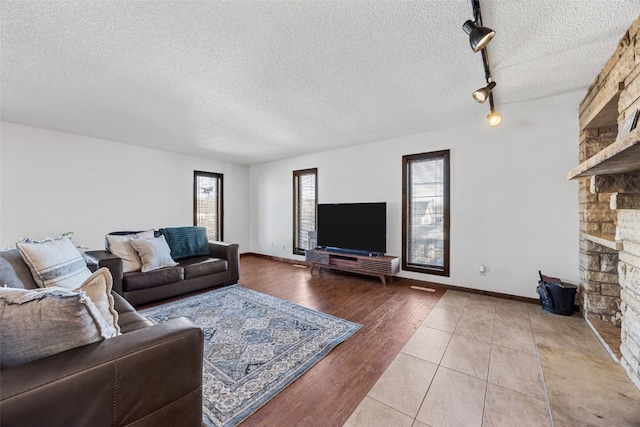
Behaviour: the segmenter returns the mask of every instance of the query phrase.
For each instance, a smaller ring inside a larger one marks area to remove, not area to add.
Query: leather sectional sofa
[[[219,242],[208,242],[208,255],[195,256],[179,259],[177,265],[146,272],[138,271],[124,272],[122,259],[107,250],[93,251],[85,251],[84,256],[90,269],[95,270],[102,267],[108,267],[113,277],[113,290],[124,297],[128,302],[135,306],[153,302],[195,291],[222,285],[237,283],[239,276],[239,249],[238,244]],[[116,232],[111,235],[122,235],[133,234],[137,232]],[[156,237],[160,236],[160,231],[155,231]]]
[[[142,427],[175,426],[202,426],[202,388],[203,338],[202,330],[185,318],[173,319],[161,324],[154,324],[139,313],[119,295],[112,291],[117,312],[121,335],[31,361],[20,365],[3,368],[0,372],[0,426],[117,426],[134,425]],[[0,283],[9,287],[33,289],[38,288],[17,249],[0,251]]]

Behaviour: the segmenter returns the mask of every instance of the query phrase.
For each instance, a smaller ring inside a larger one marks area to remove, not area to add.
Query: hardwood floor
[[[335,348],[324,358],[302,376],[244,421],[240,426],[342,426],[367,393],[426,317],[442,295],[446,289],[419,282],[423,286],[429,286],[437,289],[434,293],[411,289],[415,281],[400,279],[383,286],[377,278],[353,275],[322,269],[311,275],[309,268],[304,268],[258,256],[249,255],[241,257],[240,285],[313,309],[361,324],[362,328],[351,337]]]

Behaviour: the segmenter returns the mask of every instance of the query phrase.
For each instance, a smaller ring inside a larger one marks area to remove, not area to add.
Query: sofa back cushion
[[[208,243],[208,239],[205,227],[189,226],[177,227],[161,228],[160,231],[165,237],[171,251],[171,257],[175,260],[197,256],[205,256],[210,254]]]
[[[19,250],[15,248],[0,251],[0,286],[7,286],[11,288],[17,288],[34,289],[38,287],[28,267],[25,263],[20,254]]]

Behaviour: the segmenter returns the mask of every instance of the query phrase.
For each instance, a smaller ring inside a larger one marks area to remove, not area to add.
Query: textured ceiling
[[[489,106],[474,103],[470,92],[485,85],[480,55],[472,53],[461,24],[472,16],[469,0],[224,1],[40,1],[0,1],[1,24],[0,57],[0,118],[5,121],[246,164],[251,164],[449,127],[466,120],[484,121]],[[640,10],[639,0],[481,0],[484,23],[498,33],[488,48],[496,89],[496,104],[514,111],[533,102],[543,109],[546,102],[570,102],[576,105]]]

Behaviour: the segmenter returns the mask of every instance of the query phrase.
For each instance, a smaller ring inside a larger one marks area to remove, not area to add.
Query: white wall
[[[216,172],[224,174],[224,240],[239,243],[241,252],[249,251],[249,230],[248,167],[204,158],[139,147],[98,139],[2,122],[0,129],[0,196],[0,247],[10,246],[20,237],[28,236],[37,239],[58,235],[67,231],[74,231],[74,242],[96,249],[104,249],[104,234],[119,230],[136,230],[193,224],[193,170]]]
[[[38,239],[73,230],[75,243],[102,249],[104,233],[116,230],[185,225],[192,224],[192,189],[193,169],[224,173],[225,240],[240,243],[241,252],[253,252],[300,260],[304,257],[292,255],[292,170],[318,167],[320,203],[341,202],[384,201],[388,202],[387,253],[397,255],[401,254],[401,156],[451,148],[451,274],[449,278],[401,271],[400,276],[535,298],[537,270],[578,283],[578,220],[577,183],[565,180],[565,173],[576,165],[578,129],[575,104],[527,112],[501,107],[506,122],[492,130],[481,120],[457,128],[417,135],[247,167],[207,159],[8,123],[0,123],[0,247],[6,246],[27,235]],[[489,267],[485,277],[478,274],[480,263]]]
[[[538,270],[574,283],[578,283],[578,182],[566,181],[565,174],[577,164],[577,105],[553,106],[547,110],[501,107],[505,122],[494,130],[481,120],[455,128],[257,165],[250,166],[251,233],[250,248],[253,252],[299,260],[304,258],[292,254],[292,170],[318,167],[319,203],[387,201],[387,253],[400,256],[401,252],[401,221],[402,155],[446,149],[451,149],[451,273],[449,278],[402,271],[399,276],[535,298]],[[485,277],[479,274],[479,264],[487,265]]]

